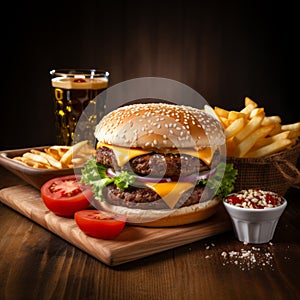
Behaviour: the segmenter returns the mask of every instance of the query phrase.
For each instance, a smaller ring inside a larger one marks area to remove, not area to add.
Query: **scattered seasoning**
[[[223,266],[232,265],[236,266],[243,271],[247,271],[257,269],[263,270],[264,268],[268,268],[274,271],[273,264],[274,259],[271,247],[273,246],[273,242],[268,242],[270,243],[264,245],[258,246],[252,246],[245,243],[244,244],[245,247],[238,250],[225,251],[221,251],[220,254],[221,261]],[[208,250],[215,246],[213,243],[210,245],[205,244],[205,249]],[[206,254],[204,259],[208,259],[212,257],[212,255]]]
[[[207,249],[208,251],[211,247],[215,247],[215,245],[216,244],[212,243],[209,245],[205,244],[206,251]]]
[[[258,209],[271,208],[282,205],[284,203],[284,199],[278,194],[270,191],[265,191],[258,189],[250,189],[246,190],[242,190],[234,194],[230,195],[224,200],[225,202],[238,207],[245,208],[253,208]]]
[[[238,251],[233,250],[228,252],[224,251],[221,254],[222,261],[223,266],[230,264],[233,264],[239,267],[242,271],[248,270],[255,269],[259,268],[261,270],[266,267],[273,269],[273,255],[271,251],[270,247],[265,248],[252,246],[251,248],[247,249],[242,248]]]
[[[205,249],[208,250],[212,247],[216,246],[214,245],[216,244],[212,243],[209,245],[205,244]],[[207,259],[212,257],[212,255],[206,255],[205,258]]]

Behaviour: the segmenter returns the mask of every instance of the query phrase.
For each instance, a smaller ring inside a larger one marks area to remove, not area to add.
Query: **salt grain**
[[[270,242],[268,245],[259,247],[255,246],[247,246],[247,242],[243,244],[248,248],[243,248],[239,250],[223,251],[220,254],[223,266],[230,265],[238,266],[241,270],[245,271],[253,269],[258,269],[262,270],[267,267],[273,269],[273,262],[274,258],[270,247],[274,244]],[[212,243],[209,245],[205,245],[205,249],[208,250],[216,244]],[[206,259],[210,257],[209,255],[204,256]],[[286,256],[285,259],[289,259]]]
[[[265,248],[253,247],[249,248],[251,249],[246,249],[242,248],[241,250],[237,251],[231,251],[227,252],[223,251],[221,254],[221,258],[223,259],[223,266],[233,264],[237,266],[242,270],[249,270],[259,268],[262,270],[263,267],[268,267],[273,268],[273,256],[270,251],[270,247]],[[273,244],[268,244],[271,245]]]

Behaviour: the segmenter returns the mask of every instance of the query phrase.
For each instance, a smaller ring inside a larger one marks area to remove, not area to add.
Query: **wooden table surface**
[[[114,267],[109,267],[19,213],[0,202],[0,299],[58,299],[96,299],[107,300],[118,299],[123,300],[192,299],[233,299],[283,299],[287,300],[300,299],[300,190],[290,189],[285,196],[288,201],[288,205],[278,224],[272,242],[259,245],[246,245],[236,240],[232,231],[198,241]],[[0,167],[0,188],[24,183],[19,178]]]

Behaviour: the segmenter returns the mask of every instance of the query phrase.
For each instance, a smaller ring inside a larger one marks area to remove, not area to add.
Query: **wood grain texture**
[[[222,205],[214,216],[204,221],[190,225],[168,228],[149,228],[133,226],[126,226],[124,231],[114,240],[108,240],[96,239],[85,235],[78,227],[72,218],[59,217],[48,210],[42,201],[38,190],[30,186],[24,185],[17,185],[0,190],[0,200],[5,204],[74,245],[84,251],[106,264],[110,266],[114,266],[137,259],[180,246],[231,230],[231,223]]]

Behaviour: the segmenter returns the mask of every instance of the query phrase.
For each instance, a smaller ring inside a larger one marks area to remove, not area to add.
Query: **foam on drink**
[[[88,89],[99,90],[107,88],[108,84],[108,79],[106,78],[88,78],[87,79],[85,75],[75,75],[74,78],[62,77],[53,78],[52,81],[52,86],[57,88],[68,89]]]

